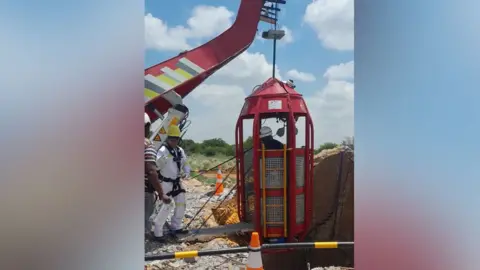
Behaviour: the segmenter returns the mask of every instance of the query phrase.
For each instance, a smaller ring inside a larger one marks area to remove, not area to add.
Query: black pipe
[[[164,260],[173,259],[194,258],[192,257],[210,256],[239,253],[245,253],[249,251],[249,247],[235,247],[235,248],[212,250],[188,251],[160,254],[159,255],[145,256],[145,261]],[[261,250],[284,249],[332,249],[350,247],[354,245],[354,242],[304,242],[302,243],[290,243],[268,244],[264,244],[261,246]]]

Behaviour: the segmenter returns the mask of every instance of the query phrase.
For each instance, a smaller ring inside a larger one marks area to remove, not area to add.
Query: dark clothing
[[[284,144],[275,139],[274,139],[271,137],[267,137],[262,140],[262,142],[265,146],[265,149],[268,150],[283,150],[284,148]]]
[[[151,162],[155,163],[156,161],[157,150],[156,150],[154,145],[149,139],[145,138],[144,143],[144,154],[145,162]],[[152,185],[149,181],[147,173],[145,172],[144,180],[145,188],[145,192],[150,193],[154,193],[154,189]]]

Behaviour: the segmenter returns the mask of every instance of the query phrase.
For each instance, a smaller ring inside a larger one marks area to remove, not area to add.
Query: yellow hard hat
[[[170,125],[168,128],[167,136],[170,137],[180,137],[181,133],[180,128],[176,125]]]

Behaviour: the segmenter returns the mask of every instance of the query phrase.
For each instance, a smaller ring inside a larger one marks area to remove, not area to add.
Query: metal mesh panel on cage
[[[283,188],[284,184],[284,162],[283,158],[271,157],[266,158],[265,167],[266,168],[265,179],[266,189],[274,189]],[[260,159],[260,179],[263,179],[263,159]],[[260,187],[263,188],[263,181],[260,181]]]
[[[299,187],[303,187],[305,183],[305,166],[304,157],[302,156],[297,156],[296,159],[296,186]]]
[[[303,223],[305,220],[305,196],[304,194],[300,194],[296,196],[296,223]]]
[[[253,217],[255,209],[255,203],[254,182],[254,178],[252,164],[253,166],[253,151],[249,151],[244,154],[244,175],[245,183],[244,190],[246,206],[246,214],[245,218],[247,222],[253,222]]]
[[[284,222],[284,217],[283,196],[277,196],[273,197],[267,197],[266,200],[266,211],[267,213],[266,217],[267,227],[279,227],[283,226]],[[262,206],[261,209],[261,215],[263,218],[263,208]],[[263,206],[263,199],[261,199],[261,205]],[[263,219],[262,217],[261,223],[263,226]]]

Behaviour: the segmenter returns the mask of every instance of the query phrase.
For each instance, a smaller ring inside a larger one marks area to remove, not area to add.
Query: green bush
[[[319,153],[324,150],[329,149],[333,149],[337,147],[339,145],[331,142],[327,142],[323,144],[322,143],[319,148],[314,151],[315,154]]]
[[[212,157],[216,155],[217,153],[217,152],[213,147],[209,147],[205,149],[202,154],[203,154],[208,157]]]
[[[196,157],[192,159],[201,159],[191,164],[191,167],[197,169],[207,169],[232,157],[235,156],[235,144],[231,145],[219,138],[214,138],[212,139],[204,140],[202,143],[198,143],[190,139],[186,139],[182,140],[181,145],[189,157]],[[314,150],[315,155],[323,150],[336,148],[338,144],[331,142],[325,142],[318,149]],[[244,149],[250,149],[253,145],[253,139],[250,135],[244,142],[243,145]],[[353,137],[343,140],[342,144],[348,146],[353,149]],[[204,159],[208,159],[210,163],[210,167],[206,168],[205,167]],[[229,162],[227,167],[231,167],[235,165],[235,161],[233,159],[232,163]]]
[[[235,156],[235,145],[231,145],[227,143],[222,139],[217,138],[206,140],[200,143],[197,143],[190,139],[186,139],[182,140],[181,145],[184,149],[187,155],[199,154],[203,156],[210,157],[215,157],[220,155],[228,157],[232,157]],[[252,140],[250,136],[245,143],[246,146],[250,147]]]
[[[202,163],[202,169],[205,170],[209,169],[213,166],[212,164],[213,162],[208,160],[204,160]]]

